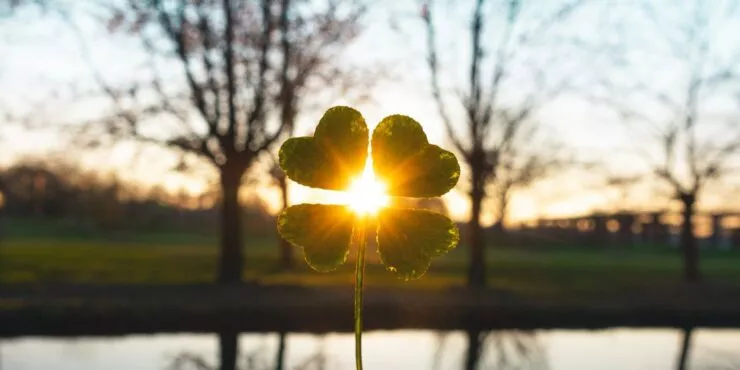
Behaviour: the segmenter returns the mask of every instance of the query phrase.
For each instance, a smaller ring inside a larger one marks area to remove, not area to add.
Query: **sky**
[[[598,2],[575,13],[561,26],[548,29],[535,49],[524,48],[517,54],[522,66],[541,65],[549,76],[567,79],[578,88],[567,92],[545,105],[535,116],[544,132],[530,144],[535,148],[545,140],[559,140],[578,160],[600,163],[599,170],[565,170],[515,193],[511,201],[509,219],[514,222],[541,217],[560,217],[621,208],[641,209],[676,207],[664,196],[655,196],[666,190],[652,180],[626,190],[606,189],[602,186],[605,176],[645,174],[646,167],[633,148],[644,144],[638,130],[629,131],[614,113],[586,98],[590,83],[600,76],[627,80],[620,71],[605,71],[610,65],[603,52],[591,50],[627,42],[630,47],[630,57],[637,60],[627,77],[644,76],[660,88],[680,90],[684,73],[656,56],[661,52],[652,39],[662,32],[651,32],[653,25],[631,14],[633,1]],[[69,9],[75,28],[53,16],[40,17],[37,9],[25,9],[10,19],[1,20],[0,51],[0,106],[27,117],[43,129],[53,128],[56,122],[74,121],[101,107],[93,101],[85,104],[70,102],[70,97],[96,88],[88,65],[93,64],[110,82],[141,75],[143,57],[134,38],[106,32],[103,24],[83,11],[85,2],[75,2]],[[367,16],[365,31],[347,51],[346,64],[354,66],[387,66],[392,77],[372,83],[369,102],[357,103],[341,99],[325,102],[326,107],[337,104],[352,104],[362,112],[371,129],[386,115],[407,114],[421,123],[431,143],[451,148],[431,94],[425,60],[426,41],[420,19],[421,5],[416,1],[397,2],[382,0],[373,3]],[[88,167],[108,168],[124,179],[152,185],[159,184],[173,191],[202,192],[212,182],[214,172],[206,169],[194,175],[181,174],[171,170],[178,162],[178,157],[164,151],[127,143],[81,154],[69,150],[69,145],[51,130],[30,130],[14,127],[6,127],[0,131],[0,165],[5,165],[26,154],[55,153],[81,161]],[[469,41],[465,33],[472,8],[460,2],[439,1],[434,9],[439,26],[443,86],[447,103],[459,132],[465,127],[457,97],[464,85]],[[712,39],[723,58],[740,45],[740,30],[735,26],[722,26],[740,17],[724,22],[715,22]],[[533,74],[529,68],[514,68],[515,75],[503,91],[507,101],[514,105],[532,89]],[[708,210],[740,206],[727,199],[737,199],[737,185],[721,184],[702,200],[701,206]],[[458,188],[444,197],[454,219],[466,220],[469,207],[465,194],[466,168]],[[663,11],[659,30],[670,34],[671,26],[702,10],[678,11],[666,1],[654,1],[655,6]],[[292,184],[291,201],[331,201],[334,195]],[[489,50],[500,39],[502,11],[494,6],[486,11],[493,21],[484,35]],[[321,110],[309,110],[300,115],[297,133],[308,136],[322,114]],[[266,183],[244,191],[264,198],[274,211],[278,209],[277,192]],[[558,1],[550,0],[522,10],[526,16],[543,14],[557,5]],[[737,104],[721,99],[713,111],[731,117],[738,116]],[[494,221],[493,204],[487,204],[483,219],[487,225]],[[575,48],[561,40],[577,40],[593,49]],[[739,92],[740,83],[721,93],[730,97]],[[531,24],[524,21],[518,32],[526,34]],[[266,168],[261,162],[254,171]]]

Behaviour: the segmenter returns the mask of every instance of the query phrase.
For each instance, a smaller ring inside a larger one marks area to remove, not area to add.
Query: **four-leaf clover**
[[[399,115],[392,115],[383,119],[374,130],[370,145],[374,174],[386,185],[389,196],[430,198],[443,195],[455,186],[461,173],[458,161],[452,153],[429,143],[421,125],[410,117]],[[362,115],[352,108],[339,106],[328,109],[317,126],[313,137],[290,138],[282,146],[279,153],[280,166],[291,180],[306,186],[331,190],[347,190],[354,179],[362,173],[368,156],[368,128]],[[433,257],[440,256],[456,246],[459,240],[459,230],[447,216],[425,210],[388,207],[380,210],[377,216],[377,247],[383,264],[404,279],[418,278],[426,272]],[[345,205],[299,204],[285,209],[278,218],[278,228],[280,235],[292,244],[303,248],[306,262],[317,271],[332,271],[346,261],[353,236],[357,232],[359,216]]]

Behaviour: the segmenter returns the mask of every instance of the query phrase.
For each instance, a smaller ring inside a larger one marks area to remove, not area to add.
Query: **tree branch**
[[[258,80],[253,97],[252,107],[247,116],[246,123],[248,128],[245,149],[245,151],[251,151],[255,152],[268,147],[279,135],[283,129],[283,122],[280,123],[280,127],[272,138],[267,138],[266,127],[266,123],[264,119],[264,105],[267,92],[267,72],[270,67],[269,58],[269,52],[271,45],[271,36],[273,28],[271,6],[272,0],[261,0],[261,7],[263,27],[260,42],[258,70]],[[261,145],[255,143],[257,131],[261,131],[264,140]],[[254,145],[257,145],[256,149],[250,148]]]
[[[237,94],[235,70],[234,49],[234,18],[232,12],[232,7],[231,0],[222,0],[222,7],[225,19],[223,55],[225,66],[227,88],[226,93],[227,99],[228,121],[227,130],[225,136],[226,141],[224,149],[227,154],[227,157],[233,155],[236,151],[236,141],[237,117],[236,104]]]
[[[425,25],[427,40],[427,61],[431,76],[431,81],[432,93],[440,116],[446,129],[447,135],[455,147],[464,157],[468,158],[470,155],[467,149],[454,131],[453,125],[445,107],[441,94],[439,79],[439,69],[438,54],[436,44],[436,30],[432,18],[431,6],[432,8],[431,0],[426,5],[425,9],[422,14],[422,19]]]

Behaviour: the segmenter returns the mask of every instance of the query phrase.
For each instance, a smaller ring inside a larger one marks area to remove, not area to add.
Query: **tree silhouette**
[[[490,193],[494,196],[496,203],[496,222],[493,227],[501,234],[505,233],[505,225],[511,197],[516,190],[524,188],[575,163],[572,159],[568,157],[563,147],[552,142],[541,145],[527,145],[527,141],[531,143],[537,131],[536,127],[528,133],[517,137],[521,143],[509,146],[509,150],[503,151],[499,154],[499,167],[495,178],[490,185]]]
[[[740,126],[737,122],[737,89],[740,84],[740,48],[722,37],[732,25],[737,23],[740,2],[734,1],[717,2],[710,4],[700,1],[687,2],[677,7],[666,2],[661,9],[656,2],[644,1],[626,9],[622,23],[629,22],[632,26],[628,28],[621,27],[620,34],[624,44],[617,44],[610,53],[612,61],[607,73],[600,79],[599,87],[592,97],[596,101],[613,109],[628,126],[630,136],[647,171],[664,183],[682,208],[681,247],[683,252],[684,276],[685,281],[696,281],[700,279],[699,260],[699,249],[694,231],[693,220],[698,201],[710,184],[716,183],[738,170],[732,166],[740,156]]]
[[[126,86],[112,86],[97,69],[94,75],[112,103],[114,113],[99,122],[80,125],[79,135],[100,143],[105,139],[131,139],[165,146],[200,158],[218,171],[221,190],[219,282],[235,282],[241,280],[243,264],[242,233],[238,195],[243,175],[291,126],[300,107],[299,99],[320,86],[324,86],[336,77],[338,55],[355,35],[364,8],[354,1],[319,4],[304,0],[264,0],[249,2],[233,0],[169,1],[158,0],[138,1],[129,0],[119,7],[106,7],[108,30],[126,32],[138,38],[151,60],[151,79],[134,79]]]
[[[556,55],[548,56],[540,49],[537,58],[531,58],[536,45],[545,43],[554,26],[576,12],[586,2],[581,0],[559,2],[555,7],[543,7],[549,12],[542,14],[539,2],[514,0],[497,1],[477,0],[472,2],[472,16],[465,37],[470,42],[467,60],[454,64],[467,69],[467,78],[464,83],[455,85],[452,90],[457,92],[456,99],[447,99],[449,91],[443,86],[442,75],[454,77],[456,71],[444,69],[439,51],[439,25],[445,18],[436,15],[436,8],[432,1],[427,1],[422,12],[427,38],[427,59],[433,96],[449,137],[469,169],[468,187],[471,210],[468,226],[470,254],[470,266],[468,272],[468,283],[472,286],[485,286],[485,238],[481,224],[482,204],[488,194],[487,185],[495,182],[505,195],[513,187],[509,183],[518,178],[511,170],[514,163],[535,164],[539,168],[542,161],[526,149],[528,142],[519,138],[529,135],[538,123],[534,115],[545,104],[563,92],[569,86],[568,76],[557,77],[545,71],[561,60]],[[462,107],[459,119],[451,113],[457,107],[449,103],[454,100]],[[454,6],[464,6],[469,3],[456,2]],[[507,179],[504,174],[508,170],[512,176]],[[530,175],[539,171],[526,171]],[[462,134],[457,128],[464,129]]]
[[[310,1],[304,0],[280,0],[283,9],[302,8],[301,11],[281,12],[277,21],[279,35],[278,47],[283,58],[278,77],[280,88],[276,103],[276,109],[279,113],[279,118],[288,136],[294,136],[297,114],[316,100],[310,97],[320,90],[322,94],[327,95],[334,92],[346,100],[361,100],[375,80],[368,77],[378,77],[374,71],[360,68],[352,68],[344,63],[332,62],[333,58],[340,59],[340,54],[362,31],[363,25],[360,21],[366,9],[362,3],[354,1],[342,2],[351,15],[343,17],[330,13],[338,10],[339,2],[330,2],[330,12],[319,12],[308,10],[317,5]],[[282,209],[289,207],[288,180],[273,157],[273,167],[270,172],[281,193]],[[292,269],[294,247],[280,237],[281,268]]]

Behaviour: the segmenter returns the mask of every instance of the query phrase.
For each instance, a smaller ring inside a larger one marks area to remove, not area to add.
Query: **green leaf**
[[[372,141],[372,155],[374,172],[388,187],[388,193],[392,195],[414,197],[433,197],[443,195],[455,186],[460,176],[460,167],[454,154],[429,143],[421,125],[410,117],[399,115],[393,115],[383,119],[373,132]]]
[[[456,246],[459,240],[459,231],[456,225],[450,219],[443,215],[425,210],[388,208],[381,211],[378,216],[377,244],[381,260],[388,270],[396,273],[405,280],[420,278],[427,270],[431,262],[431,258],[442,255]]]
[[[288,139],[281,147],[279,154],[279,164],[289,178],[301,184],[311,187],[333,190],[346,190],[353,180],[362,173],[367,158],[368,138],[368,130],[364,119],[359,112],[349,107],[338,106],[328,109],[321,119],[316,129],[313,137],[301,137]]]
[[[303,248],[306,262],[315,270],[321,272],[333,271],[346,261],[352,236],[355,216],[348,207],[338,205],[300,204],[288,208],[282,212],[278,218],[278,231],[283,238],[292,244]]]

